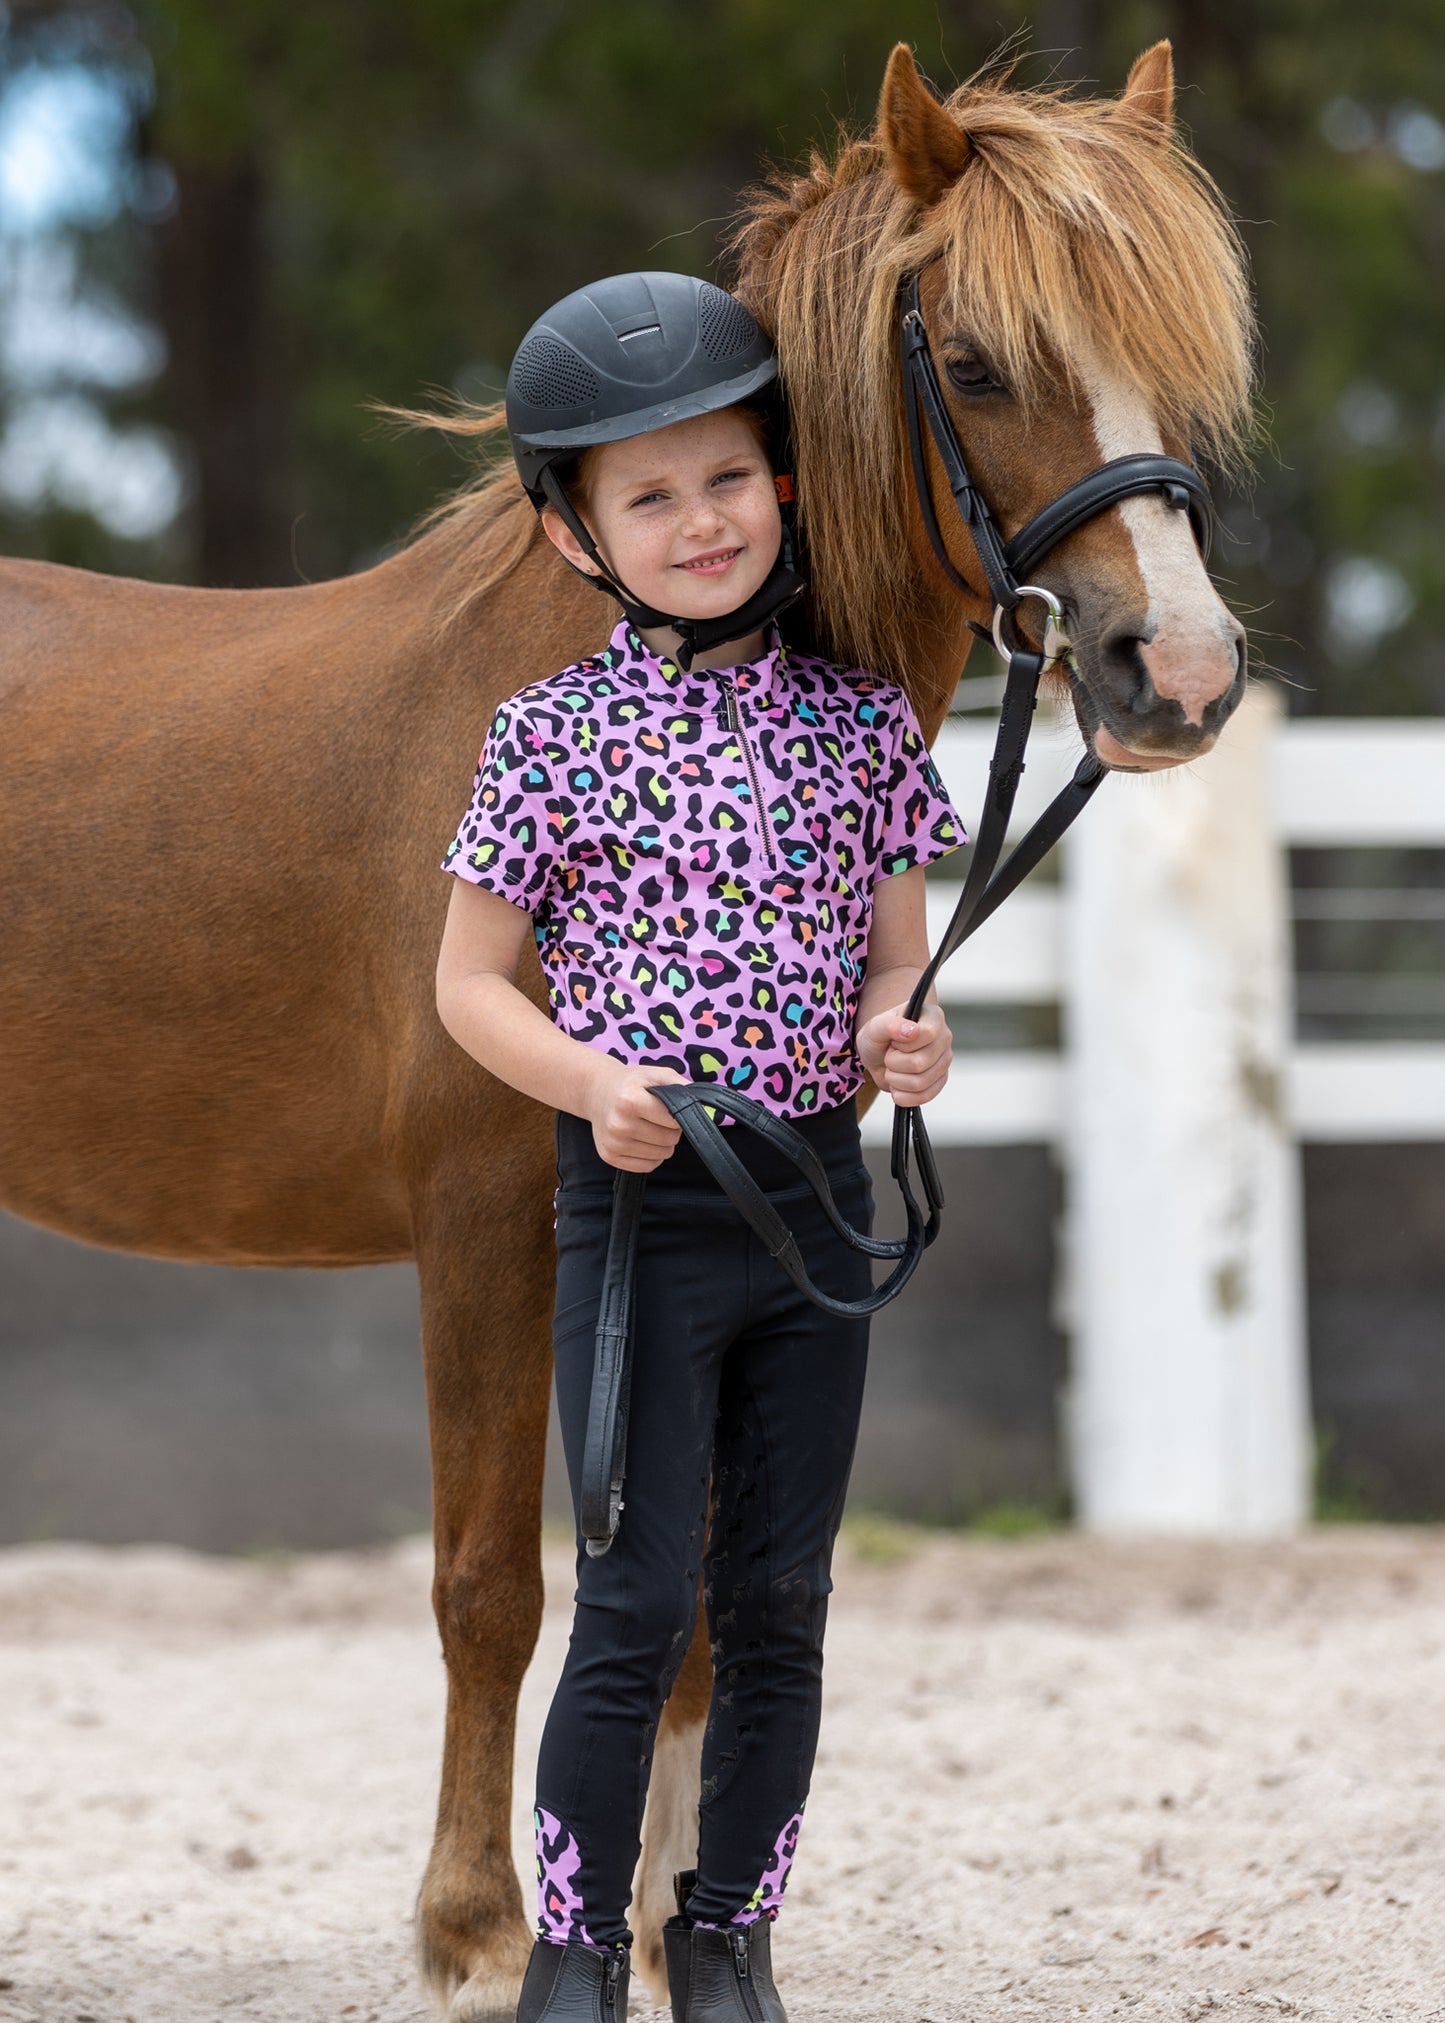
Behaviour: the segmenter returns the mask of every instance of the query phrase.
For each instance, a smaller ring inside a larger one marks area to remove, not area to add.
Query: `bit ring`
[[[1021,585],[1018,591],[1018,601],[1031,597],[1039,600],[1047,607],[1043,646],[1046,665],[1055,664],[1073,651],[1063,627],[1063,610],[1060,600],[1050,591],[1038,585]],[[1012,609],[996,605],[992,625],[993,642],[998,655],[1006,661],[1010,658],[1009,649],[1003,644],[1000,628],[1005,616],[1012,616]]]

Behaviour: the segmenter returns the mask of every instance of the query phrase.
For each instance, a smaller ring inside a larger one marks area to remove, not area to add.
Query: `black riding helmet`
[[[761,395],[769,408],[776,408],[777,354],[751,315],[734,297],[704,280],[666,272],[641,272],[609,277],[563,298],[532,325],[514,356],[506,388],[506,419],[517,469],[536,509],[550,504],[603,574],[585,578],[618,599],[631,623],[639,627],[669,626],[680,635],[679,664],[769,623],[801,596],[806,586],[794,565],[790,479],[779,479],[785,533],[774,568],[747,603],[716,619],[696,620],[662,612],[640,602],[612,573],[560,482],[558,470],[588,447],[633,437]]]

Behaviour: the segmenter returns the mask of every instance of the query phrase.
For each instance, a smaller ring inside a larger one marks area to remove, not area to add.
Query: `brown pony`
[[[436,1839],[418,1905],[422,1972],[455,2023],[510,2011],[529,1942],[508,1835],[515,1704],[542,1608],[539,1508],[550,1368],[552,1132],[549,1112],[484,1074],[445,1037],[433,1012],[432,974],[446,895],[436,863],[466,800],[474,756],[497,703],[596,645],[606,612],[548,549],[507,473],[470,491],[399,555],[344,582],[242,594],[165,588],[20,562],[0,563],[0,743],[6,770],[0,813],[0,1201],[15,1213],[89,1242],[193,1261],[339,1266],[415,1257],[420,1275],[435,1496],[435,1606],[450,1687]],[[923,303],[956,428],[1006,533],[1102,458],[1143,449],[1229,451],[1245,421],[1251,329],[1238,245],[1208,181],[1173,140],[1169,46],[1142,56],[1120,101],[1081,101],[979,81],[938,104],[901,45],[888,65],[876,133],[749,200],[736,241],[736,285],[777,339],[795,419],[798,483],[820,639],[835,658],[899,678],[934,735],[985,607],[951,590],[927,547],[908,478],[893,320],[900,280],[927,260]],[[1132,499],[1072,535],[1038,572],[1063,603],[1084,733],[1110,765],[1168,765],[1204,752],[1241,691],[1241,633],[1212,590],[1180,515],[1149,497]],[[699,1646],[679,1683],[659,1745],[636,1908],[643,1962],[655,1971],[666,1875],[690,1854],[707,1664]],[[978,581],[971,545],[939,495],[959,569]],[[524,984],[543,1003],[535,962]]]

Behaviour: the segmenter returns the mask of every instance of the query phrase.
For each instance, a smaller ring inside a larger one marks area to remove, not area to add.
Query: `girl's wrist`
[[[600,1113],[605,1107],[608,1090],[617,1076],[626,1072],[625,1065],[613,1056],[583,1042],[576,1042],[587,1058],[579,1064],[581,1080],[580,1098],[582,1106],[580,1113],[591,1122],[596,1122]]]

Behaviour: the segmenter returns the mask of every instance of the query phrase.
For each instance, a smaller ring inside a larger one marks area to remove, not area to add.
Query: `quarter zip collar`
[[[759,659],[721,668],[693,668],[684,674],[670,656],[653,654],[627,619],[620,621],[598,663],[609,668],[624,685],[647,691],[682,708],[715,710],[729,686],[754,710],[766,710],[782,702],[787,655],[775,627],[768,628],[772,646]]]

